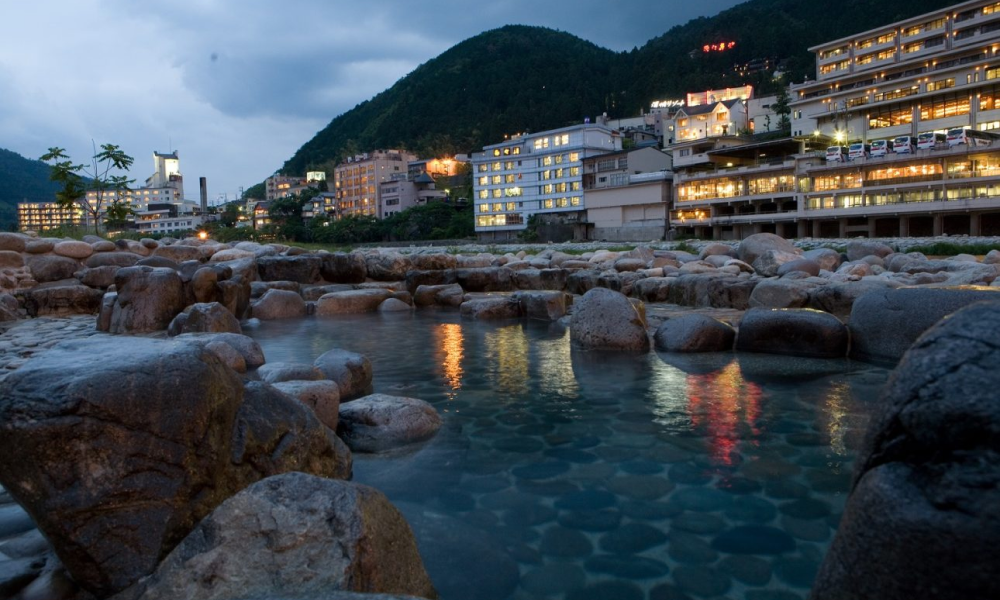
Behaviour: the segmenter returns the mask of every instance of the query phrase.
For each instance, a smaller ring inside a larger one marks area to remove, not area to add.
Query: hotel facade
[[[694,166],[691,158],[675,156],[675,202],[672,224],[680,232],[721,239],[738,239],[757,232],[772,232],[789,237],[845,237],[849,236],[1000,235],[1000,134],[1000,107],[1000,2],[972,1],[815,46],[816,78],[790,87],[791,138],[767,145],[717,143],[701,151],[702,165]],[[868,153],[873,142],[896,144],[880,157]],[[849,160],[846,151],[854,143],[857,157]],[[827,160],[827,148],[844,148],[845,152],[831,151]],[[961,134],[963,128],[985,133]]]
[[[565,224],[580,223],[580,236],[585,236],[586,209],[583,184],[583,160],[594,156],[622,150],[620,133],[603,125],[586,123],[564,128],[531,134],[522,134],[498,144],[484,147],[483,152],[472,155],[472,169],[475,212],[475,230],[479,239],[485,241],[516,239],[519,233],[527,228],[528,219],[534,215],[547,215]]]

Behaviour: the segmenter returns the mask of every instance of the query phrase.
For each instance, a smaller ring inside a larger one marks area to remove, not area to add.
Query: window
[[[569,169],[569,175],[573,177],[579,177],[581,172],[580,167],[572,167],[570,168]]]
[[[819,176],[815,177],[814,186],[814,191],[825,191],[856,188],[862,187],[862,176],[860,172],[853,172],[853,173]]]
[[[957,32],[953,35],[955,40],[961,40],[969,38],[974,36],[977,32],[977,27],[972,27]]]
[[[499,185],[501,182],[501,176],[497,175],[496,175],[492,177],[491,182],[492,185]]]
[[[508,188],[504,190],[504,195],[507,197],[518,197],[522,196],[523,190],[519,187],[514,187],[512,188]]]
[[[844,46],[826,51],[819,52],[820,59],[823,60],[834,57],[839,56],[848,52],[848,46]]]
[[[876,40],[876,44],[882,44],[894,42],[896,37],[895,32],[890,32],[877,37]]]
[[[876,129],[912,123],[913,117],[913,110],[911,104],[895,104],[871,109],[869,116],[869,129]]]
[[[506,204],[506,209],[508,212],[516,210],[517,207],[515,202],[509,202],[507,203]]]
[[[549,148],[550,142],[550,138],[541,138],[534,140],[534,147],[536,150],[545,149]]]
[[[677,189],[677,201],[693,201],[720,198],[728,198],[742,195],[742,184],[739,180],[728,178],[720,178],[691,182],[679,185]]]
[[[549,209],[553,208],[554,202],[553,200],[549,199],[543,201],[543,207],[547,209]]]
[[[574,206],[580,206],[581,204],[581,198],[579,197],[572,197],[570,200],[571,205]]]
[[[895,49],[889,49],[879,52],[877,55],[877,60],[881,61],[890,59],[895,56]]]
[[[565,159],[565,155],[556,155],[554,158],[554,162],[557,164],[561,164],[564,160]]]
[[[501,166],[501,162],[498,161],[491,164],[491,170],[495,172],[500,171],[502,170]]]
[[[860,49],[865,49],[873,46],[875,42],[875,38],[869,38],[858,43],[856,48]]]
[[[480,186],[484,186],[488,185],[489,180],[488,176],[483,176],[479,178],[479,184]]]
[[[495,189],[493,190],[492,191],[492,198],[497,199],[502,197],[502,190],[500,189]]]
[[[921,120],[927,120],[936,119],[964,115],[970,113],[970,100],[968,96],[964,94],[953,93],[940,96],[930,101],[925,101],[921,108]]]
[[[554,145],[558,146],[569,145],[569,134],[562,134],[554,137]]]
[[[503,211],[504,207],[504,204],[500,203],[495,203],[493,204],[492,205],[492,211],[495,212],[499,212]]]
[[[514,165],[513,161],[506,161],[504,164],[504,169],[507,170],[512,170],[514,169]]]
[[[551,156],[547,156],[541,159],[541,166],[551,166],[553,163],[553,157]]]
[[[716,120],[721,122],[723,121],[727,121],[728,119],[728,112],[724,111],[720,111],[720,112],[716,114]]]
[[[981,89],[979,99],[979,110],[982,111],[1000,109],[1000,85],[995,84]]]
[[[992,4],[982,7],[982,15],[988,15],[1000,12],[1000,1]]]
[[[556,200],[556,206],[559,208],[564,208],[568,207],[568,199],[566,198],[560,198]]]
[[[911,86],[913,87],[899,89],[887,92],[877,93],[875,96],[875,101],[878,102],[887,101],[905,97],[915,94],[919,92],[919,86]]]
[[[553,193],[553,184],[547,184],[540,187],[540,194],[549,194]]]
[[[875,54],[871,53],[859,57],[855,60],[857,65],[864,65],[870,63],[874,60]]]
[[[579,153],[575,152],[574,153],[570,153],[569,158],[570,162],[577,162],[581,159]]]
[[[484,189],[485,190],[480,190],[479,194],[479,198],[482,199],[488,199],[489,197],[489,191]]]
[[[940,90],[949,88],[954,87],[955,83],[955,78],[949,78],[927,83],[927,90],[928,92]]]
[[[575,181],[571,183],[570,189],[573,191],[580,191],[581,189],[581,185],[582,185],[580,181]]]
[[[500,149],[494,149],[493,154],[494,157],[497,157],[501,155],[501,153]]]

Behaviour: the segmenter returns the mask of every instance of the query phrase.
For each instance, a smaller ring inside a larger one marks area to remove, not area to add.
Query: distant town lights
[[[714,44],[707,44],[702,47],[704,53],[718,52],[722,52],[731,49],[735,47],[736,43],[735,41],[730,41],[726,42],[722,42]]]

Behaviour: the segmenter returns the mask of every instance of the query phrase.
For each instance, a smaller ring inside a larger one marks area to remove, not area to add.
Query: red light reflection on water
[[[435,330],[435,337],[437,337],[439,359],[441,363],[442,373],[449,388],[454,392],[460,391],[462,383],[464,352],[463,344],[464,338],[461,326],[457,324],[441,324]]]
[[[762,391],[758,385],[744,380],[737,363],[733,362],[720,371],[707,374],[692,374],[687,376],[688,408],[694,430],[705,433],[709,446],[709,454],[713,462],[725,466],[731,466],[735,461],[737,447],[741,434],[741,424],[745,423],[754,437],[759,433],[758,424]]]

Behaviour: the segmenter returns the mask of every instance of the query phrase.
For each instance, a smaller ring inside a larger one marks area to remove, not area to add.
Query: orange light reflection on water
[[[745,422],[753,435],[759,434],[758,423],[760,412],[761,388],[755,384],[744,380],[737,363],[733,362],[723,369],[713,373],[687,376],[688,402],[692,424],[696,429],[704,430],[707,435],[710,458],[718,464],[729,466],[733,464],[735,451],[740,440],[740,425]]]
[[[460,390],[462,385],[464,350],[464,337],[461,326],[457,324],[441,324],[435,330],[440,358],[444,379],[453,392]]]

